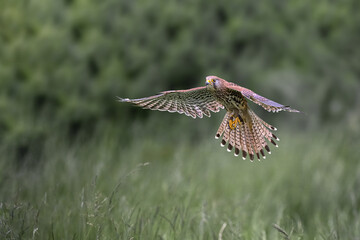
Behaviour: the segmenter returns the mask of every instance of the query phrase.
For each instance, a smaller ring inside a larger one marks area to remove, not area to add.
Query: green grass
[[[127,145],[119,145],[119,136],[113,133],[103,134],[85,142],[80,140],[72,144],[55,137],[47,142],[44,154],[38,159],[28,159],[29,163],[21,167],[15,165],[5,153],[1,156],[0,187],[0,239],[219,239],[219,233],[225,239],[359,239],[360,235],[360,187],[359,148],[356,141],[340,130],[294,133],[283,131],[279,133],[281,140],[279,149],[273,148],[272,155],[260,162],[243,161],[219,147],[219,141],[205,137],[202,142],[190,143],[158,136],[151,139],[145,134],[139,136],[140,141],[133,141]]]

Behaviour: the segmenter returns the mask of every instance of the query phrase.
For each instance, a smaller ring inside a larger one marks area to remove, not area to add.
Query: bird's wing
[[[204,114],[210,118],[210,111],[217,112],[224,108],[212,95],[205,87],[199,87],[186,90],[164,91],[157,95],[138,99],[118,98],[119,102],[128,102],[133,103],[145,109],[173,112],[183,113],[194,118],[198,117],[202,118]]]
[[[259,105],[269,112],[277,112],[282,111],[295,112],[299,112],[298,110],[290,108],[290,106],[286,106],[273,101],[255,93],[252,91],[246,88],[239,86],[235,84],[230,84],[232,85],[227,86],[232,90],[239,92],[248,99]]]

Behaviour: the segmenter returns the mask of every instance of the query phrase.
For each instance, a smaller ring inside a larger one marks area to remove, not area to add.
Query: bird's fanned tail
[[[229,112],[227,112],[216,134],[215,138],[220,138],[222,135],[221,146],[225,146],[228,142],[227,150],[230,152],[235,147],[234,154],[237,157],[242,151],[242,158],[245,160],[248,154],[252,162],[255,156],[260,160],[260,156],[266,158],[264,151],[265,149],[270,155],[271,152],[266,140],[272,143],[277,147],[278,146],[274,140],[280,141],[270,130],[276,130],[276,128],[265,122],[252,111],[253,110],[248,109],[249,119],[248,121],[244,120],[240,115],[233,115]],[[241,119],[235,122],[235,121],[236,118]],[[234,121],[236,125],[232,125]]]

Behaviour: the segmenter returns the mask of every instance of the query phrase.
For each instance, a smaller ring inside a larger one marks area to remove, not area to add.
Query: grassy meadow
[[[38,159],[28,159],[29,166],[17,167],[3,152],[1,170],[0,239],[358,239],[360,235],[359,203],[360,199],[360,171],[358,165],[359,148],[347,132],[327,129],[323,130],[298,132],[286,128],[277,132],[281,139],[279,148],[273,150],[266,160],[250,162],[227,153],[210,134],[202,139],[193,143],[176,138],[156,135],[156,131],[147,130],[125,145],[118,145],[120,130],[99,133],[83,144],[84,139],[79,138],[71,145],[60,138],[55,137],[46,142],[46,152]],[[150,137],[149,132],[155,135]]]

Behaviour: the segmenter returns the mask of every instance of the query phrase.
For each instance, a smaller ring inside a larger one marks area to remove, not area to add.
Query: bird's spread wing
[[[231,89],[239,92],[248,99],[259,105],[269,112],[277,112],[282,111],[295,112],[299,112],[298,110],[290,108],[290,106],[286,106],[273,101],[257,94],[250,90],[246,88],[244,88],[234,84],[232,84],[228,87]]]
[[[217,112],[224,107],[218,102],[216,100],[206,88],[207,87],[199,87],[186,90],[166,91],[154,96],[147,97],[138,99],[118,98],[119,101],[124,102],[130,102],[147,109],[163,111],[183,113],[194,118],[198,117],[202,118],[204,114],[210,118],[210,111]]]

